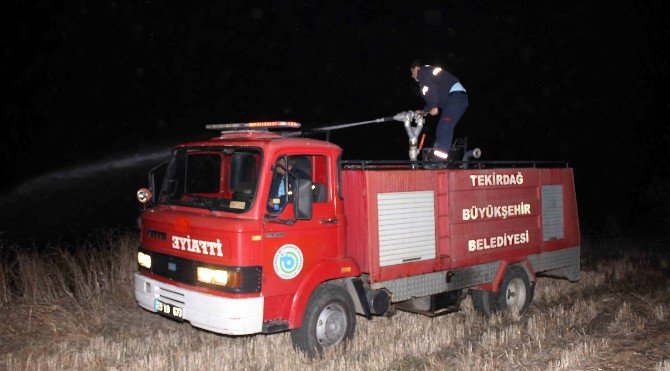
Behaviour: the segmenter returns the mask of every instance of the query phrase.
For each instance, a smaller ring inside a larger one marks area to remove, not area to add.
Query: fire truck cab
[[[151,172],[149,189],[138,190],[138,198],[144,205],[135,292],[138,304],[147,310],[218,333],[236,335],[290,331],[294,346],[313,356],[354,336],[356,314],[367,316],[387,314],[398,309],[434,316],[456,310],[464,294],[471,293],[475,307],[486,313],[508,310],[525,312],[532,299],[536,274],[579,279],[579,236],[572,170],[567,167],[514,167],[481,163],[475,168],[424,169],[419,163],[357,161],[343,163],[341,148],[329,142],[283,136],[259,129],[276,126],[298,127],[289,121],[264,123],[234,124],[214,139],[177,145],[168,164]]]

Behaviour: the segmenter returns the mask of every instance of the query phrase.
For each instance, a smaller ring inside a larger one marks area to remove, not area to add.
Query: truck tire
[[[356,318],[353,300],[345,289],[339,286],[328,284],[322,284],[315,289],[307,304],[303,318],[302,327],[291,330],[291,336],[293,347],[306,353],[311,357],[320,356],[325,348],[333,347],[341,343],[345,343],[352,338],[355,330]]]
[[[477,290],[472,290],[471,292],[472,302],[475,309],[480,312],[488,316],[492,314],[497,311],[495,294],[489,291]]]
[[[524,269],[518,266],[510,266],[506,271],[500,286],[500,290],[495,295],[495,304],[498,310],[505,312],[517,310],[519,314],[525,314],[532,300],[534,293],[534,285],[532,285],[527,274]]]

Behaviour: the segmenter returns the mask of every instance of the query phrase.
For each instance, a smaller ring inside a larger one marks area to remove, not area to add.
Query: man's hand
[[[437,115],[438,111],[438,108],[436,107],[434,108],[432,108],[429,113],[429,114],[433,116],[436,115]]]

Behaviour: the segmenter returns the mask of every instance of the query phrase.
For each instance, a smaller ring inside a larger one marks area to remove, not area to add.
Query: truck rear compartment
[[[342,177],[343,196],[348,224],[346,254],[357,260],[362,272],[369,275],[371,283],[396,280],[401,278],[469,267],[473,270],[495,270],[501,260],[511,264],[532,259],[539,261],[544,253],[580,246],[572,168],[497,168],[492,169],[394,170],[344,170]]]

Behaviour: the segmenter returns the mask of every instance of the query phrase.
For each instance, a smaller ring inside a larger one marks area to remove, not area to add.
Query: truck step
[[[443,308],[436,310],[420,310],[412,308],[397,308],[400,310],[413,313],[421,314],[431,318],[440,316],[445,315],[451,313],[458,312],[461,308],[458,306],[453,306],[455,307]]]

